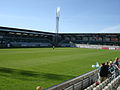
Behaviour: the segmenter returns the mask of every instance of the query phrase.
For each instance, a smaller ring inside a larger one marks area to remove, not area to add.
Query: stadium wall
[[[113,50],[120,50],[120,46],[116,46],[104,45],[95,45],[83,44],[76,44],[75,46],[79,48],[89,48],[100,49]]]

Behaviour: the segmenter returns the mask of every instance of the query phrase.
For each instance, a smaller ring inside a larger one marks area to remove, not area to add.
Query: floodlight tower
[[[55,39],[55,46],[58,46],[58,38],[59,26],[59,22],[60,12],[60,8],[59,6],[56,10],[56,26]]]

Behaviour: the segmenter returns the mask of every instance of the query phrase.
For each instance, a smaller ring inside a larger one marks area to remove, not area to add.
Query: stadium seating
[[[47,90],[84,90],[82,89],[87,90],[117,90],[117,89],[120,84],[120,76],[116,77],[118,78],[113,79],[109,78],[104,81],[98,85],[96,84],[98,83],[96,83],[99,77],[98,76],[98,70],[94,70],[94,71],[88,73],[73,79],[60,84],[46,89]]]
[[[118,76],[118,77],[114,79],[111,81],[111,79],[107,79],[103,82],[97,86],[92,89],[95,90],[117,90],[117,89],[120,84],[120,76]],[[88,90],[88,89],[87,88],[87,90]]]

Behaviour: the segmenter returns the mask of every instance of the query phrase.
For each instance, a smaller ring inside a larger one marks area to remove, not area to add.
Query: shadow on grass
[[[18,79],[23,80],[38,80],[40,78],[52,80],[62,80],[71,79],[75,77],[76,76],[62,75],[48,73],[36,72],[24,70],[15,69],[9,68],[0,67],[0,76],[9,77]]]
[[[37,72],[30,71],[24,70],[20,70],[18,71],[21,75],[26,76],[35,77],[39,75]]]
[[[12,73],[14,71],[12,69],[8,68],[6,68],[0,67],[0,72],[5,73]]]

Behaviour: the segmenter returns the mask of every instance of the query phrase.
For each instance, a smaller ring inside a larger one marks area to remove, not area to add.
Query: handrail
[[[64,90],[64,89],[73,85],[87,78],[89,78],[94,75],[96,75],[97,77],[98,69],[97,69],[95,70],[94,70],[85,74],[81,75],[77,77],[67,81],[57,85],[50,87],[46,89],[43,90]],[[93,82],[90,83],[90,85],[94,83],[94,81],[92,79]],[[94,79],[95,78],[90,78],[93,79]],[[84,88],[85,88],[85,87],[84,86]]]

